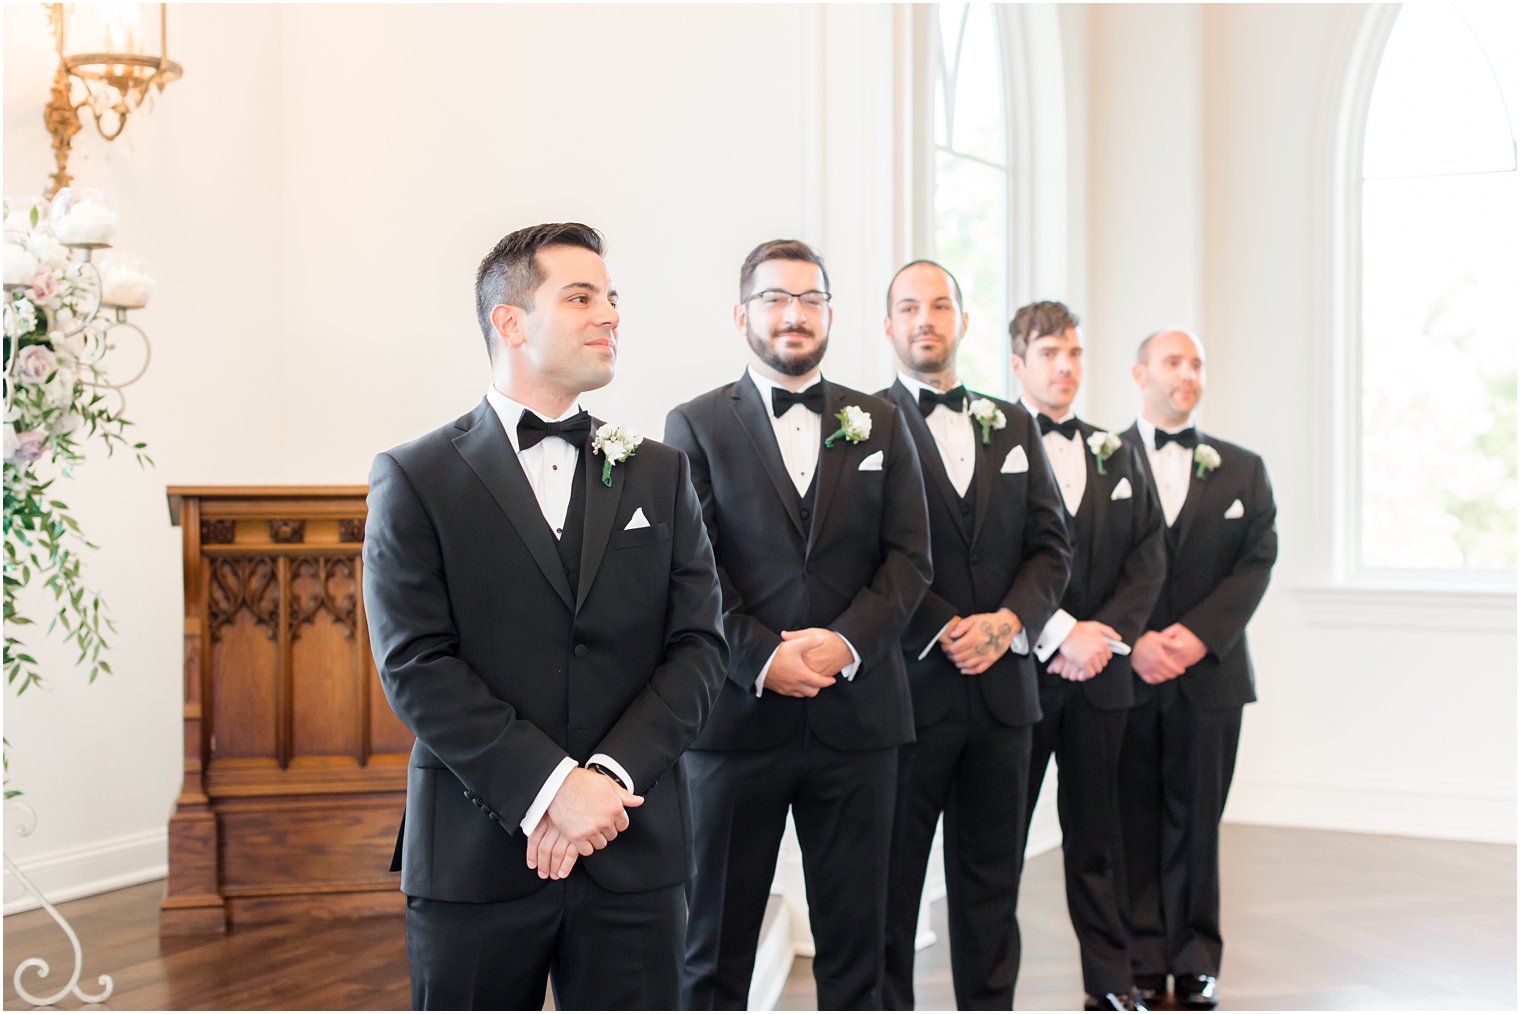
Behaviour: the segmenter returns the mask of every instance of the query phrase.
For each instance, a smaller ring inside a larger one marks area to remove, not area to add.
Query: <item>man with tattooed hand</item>
[[[888,288],[885,332],[901,363],[897,381],[881,395],[899,406],[921,461],[928,502],[934,581],[900,638],[913,701],[916,742],[900,747],[896,811],[890,860],[884,1007],[912,1010],[914,945],[918,913],[936,823],[943,812],[952,971],[957,1004],[960,1009],[1011,1009],[1020,953],[1015,907],[1021,866],[1033,726],[1042,716],[1030,644],[1056,611],[1067,582],[1071,552],[1060,495],[1031,415],[1010,403],[971,393],[958,380],[955,357],[968,322],[956,278],[933,261],[915,261],[900,269]]]

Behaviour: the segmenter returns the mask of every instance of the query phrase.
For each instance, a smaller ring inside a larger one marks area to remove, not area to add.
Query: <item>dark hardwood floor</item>
[[[1227,825],[1224,834],[1226,956],[1221,988],[1227,1009],[1319,1009],[1514,1008],[1516,1004],[1516,884],[1514,847]],[[117,985],[109,1009],[404,1009],[409,999],[399,918],[257,927],[214,938],[163,938],[157,935],[157,905],[164,887],[158,882],[66,904],[85,945],[84,988],[93,990],[98,974],[111,974]],[[1029,862],[1020,909],[1025,952],[1016,1002],[1020,1009],[1072,1009],[1081,1006],[1076,947],[1066,915],[1058,851]],[[28,973],[25,984],[42,996],[60,987],[73,968],[67,941],[42,911],[4,919],[5,1008],[22,1007],[12,984],[16,964],[35,954],[54,966],[47,981]],[[934,906],[939,942],[919,954],[917,978],[920,1009],[946,1009],[953,1006],[943,903]],[[809,1009],[815,1001],[809,960],[797,959],[780,1001],[780,1009]],[[71,996],[57,1006],[75,1010],[82,1005]]]

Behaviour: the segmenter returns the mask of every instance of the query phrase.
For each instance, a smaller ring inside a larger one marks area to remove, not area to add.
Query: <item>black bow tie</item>
[[[560,422],[547,422],[531,411],[523,411],[517,425],[519,452],[528,450],[549,436],[559,436],[573,446],[580,446],[591,432],[592,426],[589,413],[583,410]]]
[[[925,387],[919,388],[918,401],[919,409],[924,417],[929,416],[938,405],[943,405],[957,412],[964,412],[968,396],[967,389],[963,385],[959,385],[941,394]]]
[[[824,391],[821,383],[817,383],[803,391],[795,393],[780,387],[772,387],[772,409],[774,417],[779,418],[795,405],[800,404],[812,412],[822,415],[824,408]]]
[[[1037,416],[1037,420],[1042,436],[1054,431],[1069,440],[1075,438],[1078,433],[1078,423],[1077,418],[1073,416],[1062,422],[1056,422],[1052,417],[1040,412]]]
[[[1198,435],[1195,427],[1190,426],[1175,433],[1169,433],[1156,428],[1154,435],[1154,443],[1157,450],[1162,449],[1168,442],[1175,442],[1186,449],[1195,449],[1198,444]]]

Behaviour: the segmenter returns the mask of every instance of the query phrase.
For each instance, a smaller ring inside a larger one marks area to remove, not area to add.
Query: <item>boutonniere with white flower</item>
[[[1087,438],[1087,444],[1096,461],[1098,475],[1106,475],[1105,462],[1119,450],[1122,444],[1120,437],[1113,433],[1099,430]]]
[[[1198,479],[1205,479],[1208,473],[1218,468],[1221,463],[1220,455],[1212,446],[1200,443],[1194,450],[1193,459],[1196,466],[1195,474]]]
[[[841,409],[835,416],[841,426],[823,442],[827,449],[837,440],[843,438],[852,443],[861,443],[869,438],[872,426],[872,419],[869,413],[857,406],[851,405]]]
[[[612,483],[612,470],[614,465],[624,462],[635,454],[638,446],[642,443],[643,437],[635,432],[613,423],[605,423],[596,430],[592,442],[592,453],[601,453],[604,457],[601,480],[604,486],[610,487]]]
[[[1007,425],[1006,415],[988,398],[978,398],[970,404],[970,413],[981,429],[981,441],[983,445],[990,444],[991,431],[1003,429]]]

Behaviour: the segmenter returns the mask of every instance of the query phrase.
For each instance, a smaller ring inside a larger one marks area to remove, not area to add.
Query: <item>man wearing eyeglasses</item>
[[[814,969],[820,1010],[880,1008],[889,849],[898,747],[914,735],[899,635],[931,580],[924,488],[917,459],[901,413],[891,402],[824,380],[820,370],[833,318],[823,258],[799,240],[775,240],[757,246],[743,263],[734,321],[748,348],[749,367],[738,380],[676,407],[667,418],[665,440],[686,452],[718,564],[730,660],[725,683],[702,733],[686,757],[691,775],[697,872],[688,887],[689,920],[681,999],[685,1009],[745,1009],[759,936],[788,811],[800,841],[816,955]]]
[[[891,860],[884,1002],[889,1009],[914,1009],[914,945],[923,886],[936,826],[943,814],[952,976],[958,1009],[1011,1009],[1021,952],[1015,910],[1024,838],[1032,727],[1041,714],[1030,644],[1058,606],[1068,576],[1070,549],[1056,485],[1032,419],[1014,405],[969,393],[958,378],[956,358],[967,324],[957,280],[939,263],[917,260],[901,268],[888,287],[885,332],[900,362],[899,378],[884,392],[907,420],[926,476],[935,574],[933,584],[900,636],[914,705],[916,741],[902,747]]]

